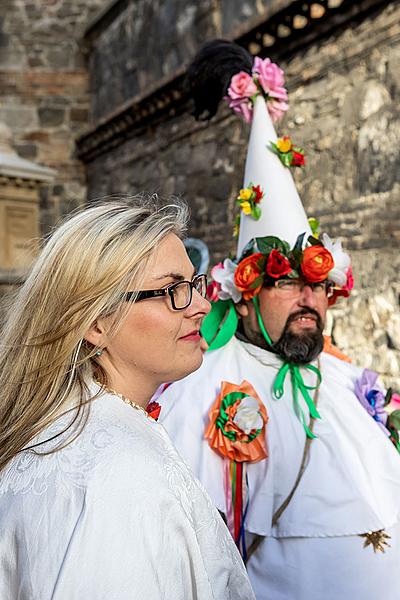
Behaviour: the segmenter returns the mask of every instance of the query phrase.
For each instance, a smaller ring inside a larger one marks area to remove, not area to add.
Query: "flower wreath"
[[[307,245],[303,248],[305,234],[300,235],[292,249],[287,242],[273,236],[255,238],[246,246],[239,261],[235,262],[229,258],[213,267],[211,271],[212,281],[208,288],[208,296],[211,301],[228,300],[238,303],[241,299],[250,300],[258,294],[264,283],[271,283],[281,278],[298,278],[302,276],[310,283],[330,280],[335,286],[334,294],[330,300],[332,304],[339,295],[348,297],[353,286],[353,281],[350,258],[343,250],[340,240],[335,242],[326,234],[319,235],[315,233],[307,238]]]

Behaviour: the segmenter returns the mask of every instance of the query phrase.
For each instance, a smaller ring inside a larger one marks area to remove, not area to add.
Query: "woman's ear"
[[[96,320],[92,325],[87,331],[85,335],[84,334],[84,339],[94,346],[97,347],[106,347],[106,337],[105,330],[103,324],[101,320]]]
[[[242,301],[234,305],[235,306],[236,312],[243,318],[247,317],[249,313],[249,310],[246,302],[244,301]]]

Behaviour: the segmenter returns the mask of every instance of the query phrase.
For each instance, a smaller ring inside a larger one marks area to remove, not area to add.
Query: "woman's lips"
[[[186,335],[179,338],[179,340],[188,341],[193,341],[198,342],[202,339],[198,330],[194,330]]]

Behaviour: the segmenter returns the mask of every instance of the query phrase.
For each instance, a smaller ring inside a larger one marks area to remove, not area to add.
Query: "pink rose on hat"
[[[241,71],[233,76],[230,83],[230,87],[228,89],[228,93],[229,97],[233,100],[242,100],[245,98],[249,98],[254,95],[258,93],[257,87],[251,75],[243,71]]]

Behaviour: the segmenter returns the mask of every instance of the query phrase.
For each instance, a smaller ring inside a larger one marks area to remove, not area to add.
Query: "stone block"
[[[38,113],[40,125],[44,127],[57,127],[64,123],[65,119],[65,109],[61,108],[43,107],[44,108],[39,108]]]
[[[30,160],[32,160],[36,158],[38,153],[37,146],[34,144],[17,144],[16,143],[15,148],[18,154],[23,158]]]

